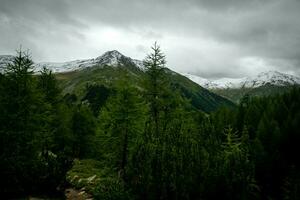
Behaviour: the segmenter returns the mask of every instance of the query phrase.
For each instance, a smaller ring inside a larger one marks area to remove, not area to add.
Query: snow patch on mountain
[[[180,74],[188,78],[194,82],[200,85],[201,86],[206,88],[210,88],[214,87],[213,82],[205,78],[195,75],[188,73],[182,73]]]
[[[276,71],[266,71],[252,77],[234,78],[222,78],[214,80],[207,79],[199,76],[188,73],[180,73],[184,76],[203,87],[209,89],[215,89],[238,88],[256,88],[267,84],[279,86],[284,86],[291,85],[300,84],[300,78],[292,75],[286,74]],[[141,70],[145,71],[144,65],[142,61],[130,58],[125,56],[119,52],[115,50],[106,52],[102,55],[96,58],[80,60],[76,60],[67,62],[42,62],[34,64],[34,71],[37,73],[42,70],[43,66],[51,70],[55,73],[67,72],[80,70],[95,66],[101,67],[106,66],[116,67],[131,64]],[[15,56],[7,55],[0,55],[0,73],[3,73],[5,68],[7,64],[12,62]]]
[[[133,63],[140,69],[144,71],[147,69],[145,67],[143,61],[135,59],[132,59]]]
[[[110,66],[116,66],[120,64],[122,64],[121,61],[121,59],[126,58],[128,57],[126,57],[117,51],[115,50],[112,51],[109,51],[105,53],[101,56],[100,56],[95,59],[96,63],[104,65],[104,64]]]
[[[77,60],[66,62],[45,62],[35,63],[34,66],[34,71],[38,73],[44,67],[51,70],[55,73],[60,73],[65,72],[76,71],[95,66],[109,66],[113,67],[122,66],[126,64],[130,63],[138,68],[142,70],[144,70],[144,66],[142,61],[136,60],[125,56],[119,52],[115,50],[110,51],[104,53],[104,54],[96,58],[89,59]],[[7,63],[11,63],[13,60],[14,56],[8,55],[1,56],[0,54],[0,72],[3,72],[5,67]]]
[[[293,85],[300,84],[300,78],[292,75],[286,74],[276,71],[266,71],[268,72],[263,72],[258,74],[257,76],[248,78],[244,81],[242,86],[246,88],[256,88],[267,84],[279,86]]]
[[[238,79],[230,78],[223,78],[215,80],[211,80],[195,75],[194,75],[187,73],[180,73],[184,76],[185,76],[194,82],[205,88],[209,89],[213,89],[222,88],[222,89],[229,88],[237,88],[241,86],[241,82],[246,79],[244,78],[236,78]]]
[[[263,72],[258,74],[258,75],[252,77],[234,78],[222,78],[215,80],[210,80],[199,76],[186,73],[180,73],[185,76],[194,82],[205,88],[210,89],[222,89],[233,88],[231,89],[238,88],[255,88],[263,86],[268,84],[271,85],[280,86],[284,86],[295,85],[300,84],[300,78],[292,75],[286,74],[276,71],[266,71],[268,72]]]

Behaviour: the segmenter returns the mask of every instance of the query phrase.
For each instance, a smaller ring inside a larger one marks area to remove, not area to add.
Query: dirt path
[[[66,200],[93,200],[93,198],[83,190],[83,191],[72,189],[74,188],[70,188],[65,190]]]

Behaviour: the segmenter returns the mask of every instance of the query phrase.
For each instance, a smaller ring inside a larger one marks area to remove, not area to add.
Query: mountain
[[[203,87],[207,88],[208,89],[224,89],[231,88],[229,89],[248,88],[256,88],[267,85],[280,86],[287,86],[300,84],[300,78],[292,75],[286,74],[276,71],[266,71],[268,72],[263,72],[258,74],[258,75],[252,77],[234,78],[222,78],[215,80],[211,80],[203,78],[199,76],[186,73],[182,73],[182,74]]]
[[[211,80],[195,75],[187,73],[182,73],[183,76],[185,76],[196,83],[205,88],[210,89],[217,89],[234,88],[238,88],[242,83],[242,82],[246,80],[246,78],[235,78],[237,79],[231,78],[223,78],[215,80]]]
[[[284,92],[294,86],[300,86],[300,78],[296,76],[291,75],[282,73],[277,71],[268,71],[266,72],[262,72],[257,75],[252,77],[234,78],[223,78],[215,80],[211,80],[200,77],[195,75],[189,74],[181,74],[187,77],[191,80],[200,85],[208,89],[213,92],[214,92],[235,102],[237,102],[246,94],[253,96],[261,96],[272,95]]]
[[[40,71],[43,67],[45,67],[51,70],[55,73],[60,73],[80,70],[95,66],[96,65],[103,65],[110,66],[125,65],[129,62],[131,62],[137,66],[137,67],[142,68],[142,63],[141,61],[132,59],[123,55],[117,51],[116,50],[112,50],[105,53],[103,55],[96,58],[89,59],[77,60],[66,62],[43,62],[35,63],[34,66],[34,71],[36,72]],[[12,61],[14,57],[11,55],[0,55],[0,72],[3,72],[3,68],[5,67],[7,63],[12,62]]]
[[[57,63],[51,62],[34,63],[34,70],[37,74],[44,66],[56,73],[56,75],[65,94],[70,93],[75,93],[78,97],[80,99],[84,98],[86,91],[87,85],[104,85],[108,87],[112,87],[118,79],[123,78],[125,74],[128,76],[128,84],[131,84],[140,89],[142,89],[145,73],[145,69],[142,61],[133,59],[124,55],[115,50],[109,51],[96,58],[81,60],[76,60],[68,62]],[[227,99],[215,94],[195,83],[189,79],[167,68],[164,71],[166,77],[170,82],[173,89],[178,89],[183,96],[189,99],[194,108],[207,112],[213,111],[223,106],[235,106],[232,102]],[[6,62],[11,62],[11,57],[1,57],[3,58],[2,66],[4,66]]]

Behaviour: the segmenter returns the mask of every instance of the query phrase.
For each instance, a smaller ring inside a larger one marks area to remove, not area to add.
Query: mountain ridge
[[[296,86],[296,87],[300,86],[300,79],[299,77],[283,73],[276,71],[268,71],[266,72],[262,72],[256,75],[256,76],[240,78],[233,79],[231,78],[222,78],[217,80],[211,81],[207,79],[197,76],[189,74],[181,74],[187,77],[191,80],[212,92],[215,93],[238,104],[245,94],[246,95],[253,97],[271,96],[284,93]]]
[[[130,62],[130,63],[135,65],[139,68],[143,70],[143,68],[142,61],[128,57],[116,50],[110,50],[95,58],[87,59],[79,59],[70,61],[62,62],[40,62],[34,63],[34,70],[37,74],[43,67],[45,67],[51,70],[55,73],[62,73],[74,71],[81,70],[92,67],[96,65],[100,66],[100,65],[104,66],[104,65],[113,67],[124,64],[125,63],[120,61]],[[10,55],[0,55],[0,73],[4,72],[4,67],[8,64],[6,63],[12,62],[14,56]]]
[[[251,76],[240,78],[228,78],[224,77],[216,80],[210,80],[193,74],[187,73],[178,73],[188,78],[202,87],[212,90],[219,89],[230,89],[251,88],[255,88],[263,86],[267,84],[278,86],[284,86],[289,85],[300,84],[300,79],[299,77],[283,73],[276,71],[268,71],[259,73],[255,76]],[[37,74],[43,67],[45,67],[51,70],[55,73],[62,73],[74,71],[81,70],[92,67],[96,65],[101,66],[109,66],[113,67],[120,66],[124,65],[124,63],[129,63],[134,65],[140,69],[145,70],[143,65],[143,61],[131,58],[124,55],[116,50],[111,50],[105,52],[101,55],[95,58],[87,59],[81,59],[63,62],[42,62],[34,63],[34,70]],[[5,65],[13,60],[14,56],[10,55],[0,55],[0,72],[1,74],[4,70]]]
[[[205,88],[213,90],[218,89],[231,89],[252,88],[256,88],[267,85],[280,86],[284,86],[299,85],[300,83],[300,78],[296,76],[291,75],[276,71],[271,70],[269,71],[259,73],[255,76],[251,76],[240,78],[223,78],[215,80],[211,80],[195,75],[187,73],[180,73],[185,76],[191,80]]]

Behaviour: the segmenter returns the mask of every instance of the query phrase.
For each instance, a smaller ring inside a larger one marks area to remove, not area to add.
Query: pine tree
[[[147,56],[144,61],[144,65],[146,69],[146,78],[144,86],[145,92],[145,97],[146,101],[149,105],[150,111],[149,109],[150,119],[154,124],[154,128],[155,136],[158,137],[160,131],[159,128],[160,124],[161,112],[163,109],[163,99],[168,95],[166,89],[167,91],[167,84],[166,79],[164,75],[164,67],[166,63],[165,56],[161,51],[160,47],[159,47],[156,42],[152,48],[153,52]]]
[[[81,104],[82,105],[78,105],[73,114],[72,119],[72,123],[71,127],[72,131],[72,145],[73,157],[78,158],[87,158],[90,152],[90,143],[92,139],[96,132],[96,122],[94,116],[92,112],[87,105]]]
[[[226,195],[228,199],[247,199],[251,198],[257,190],[257,186],[255,182],[254,175],[254,167],[252,163],[249,158],[250,158],[249,149],[249,136],[246,128],[240,138],[235,131],[230,127],[225,130],[226,141],[223,145],[223,171],[225,179]]]
[[[69,169],[73,159],[71,151],[72,146],[71,143],[72,139],[71,128],[71,123],[70,123],[72,114],[71,110],[66,106],[64,100],[63,102],[60,88],[54,74],[50,70],[43,68],[37,78],[37,88],[41,95],[40,99],[43,103],[43,110],[41,110],[41,118],[44,118],[45,124],[44,122],[42,134],[40,134],[39,143],[41,151],[40,155],[41,165],[41,172],[42,176],[41,185],[49,190],[55,191],[58,185],[64,181],[66,172]]]
[[[110,159],[109,163],[112,167],[117,169],[120,176],[125,182],[128,162],[132,155],[132,149],[135,145],[137,139],[141,133],[144,122],[143,112],[143,105],[140,98],[138,93],[135,88],[128,84],[128,77],[125,72],[123,79],[119,80],[116,87],[116,94],[111,97],[106,105],[101,111],[99,118],[100,126],[99,131],[102,138],[104,148],[105,152],[105,157]]]
[[[192,184],[193,168],[195,165],[194,158],[198,156],[195,152],[198,152],[195,147],[196,146],[191,136],[191,130],[193,126],[193,120],[188,117],[189,113],[185,111],[188,102],[180,96],[178,91],[175,90],[171,91],[170,82],[165,76],[166,72],[164,66],[165,62],[165,57],[161,51],[159,46],[155,43],[152,49],[152,53],[146,57],[144,63],[146,67],[146,74],[144,86],[144,97],[148,107],[147,118],[144,132],[141,138],[139,145],[137,145],[134,161],[137,162],[133,167],[138,175],[138,185],[135,186],[142,192],[139,192],[141,196],[145,196],[150,199],[178,199],[187,198],[189,194],[189,188]]]
[[[40,152],[39,139],[44,130],[44,126],[47,122],[44,117],[41,117],[44,106],[43,102],[40,101],[41,93],[36,88],[36,83],[33,74],[33,63],[28,54],[19,50],[17,54],[13,61],[14,62],[8,64],[3,78],[4,84],[1,88],[2,92],[1,98],[0,131],[1,142],[3,146],[0,157],[2,163],[1,178],[6,181],[4,192],[12,192],[17,193],[23,190],[31,190],[36,184],[36,180],[40,174],[38,172],[39,158],[38,156]]]

